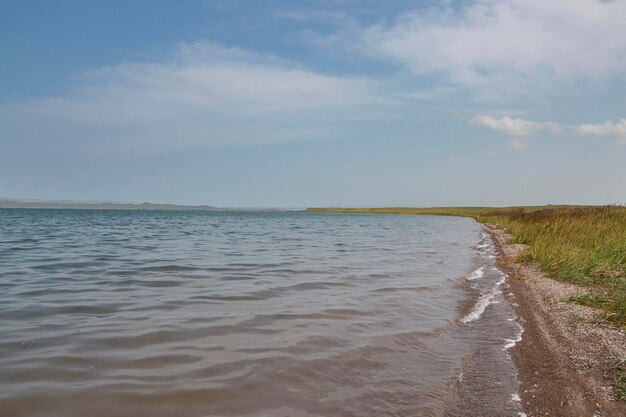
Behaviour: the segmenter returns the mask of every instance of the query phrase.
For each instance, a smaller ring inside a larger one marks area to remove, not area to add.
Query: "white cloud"
[[[472,119],[471,123],[475,125],[480,125],[506,134],[512,136],[519,136],[517,137],[527,136],[537,131],[544,130],[555,132],[559,132],[561,130],[561,126],[552,122],[535,122],[529,121],[519,118],[512,118],[508,116],[498,118],[487,115],[482,115]]]
[[[314,72],[271,56],[264,56],[236,48],[230,49],[207,43],[181,44],[171,60],[153,63],[132,63],[97,69],[83,76],[75,90],[63,96],[5,104],[0,107],[0,137],[33,143],[56,142],[100,149],[132,149],[140,151],[288,141],[337,137],[351,125],[369,119],[386,116],[394,103],[380,93],[376,83],[366,78],[333,76]]]
[[[525,93],[528,85],[541,86],[583,79],[598,79],[622,75],[626,69],[626,38],[623,33],[626,16],[626,1],[581,0],[476,0],[468,3],[460,2],[459,8],[444,6],[406,13],[389,26],[381,24],[368,27],[353,35],[361,52],[375,57],[394,60],[418,74],[436,74],[453,84],[490,91],[494,95]]]
[[[506,116],[499,118],[488,115],[481,115],[474,118],[469,121],[470,125],[480,126],[503,133],[509,137],[511,146],[517,149],[521,149],[528,145],[524,138],[534,133],[543,131],[553,133],[574,133],[583,136],[597,136],[612,137],[622,144],[626,144],[626,119],[622,119],[618,122],[607,121],[599,124],[581,124],[577,125],[567,124],[561,124],[553,122],[538,122],[530,121],[519,118],[513,118]]]
[[[609,121],[599,124],[582,124],[574,127],[574,131],[581,135],[606,136],[612,136],[618,138],[619,142],[626,145],[626,119],[622,119],[617,123]]]

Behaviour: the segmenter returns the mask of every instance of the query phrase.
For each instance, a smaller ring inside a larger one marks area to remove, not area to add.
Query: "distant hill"
[[[219,210],[219,208],[206,205],[199,205],[195,206],[189,205],[163,204],[158,204],[146,202],[138,204],[134,203],[91,202],[57,201],[35,200],[5,199],[0,199],[0,208],[27,208],[50,209],[88,209],[111,210]]]

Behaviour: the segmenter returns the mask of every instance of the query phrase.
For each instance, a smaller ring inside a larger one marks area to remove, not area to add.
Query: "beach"
[[[528,416],[621,416],[626,415],[626,401],[616,401],[615,380],[626,356],[626,336],[622,328],[609,325],[598,318],[599,311],[590,307],[566,302],[569,297],[580,292],[581,288],[575,285],[559,282],[548,278],[534,266],[517,263],[516,259],[526,247],[519,244],[507,244],[511,237],[493,225],[486,225],[500,251],[499,267],[509,275],[509,285],[514,297],[514,307],[524,328],[523,337],[511,351],[519,372],[521,400]]]

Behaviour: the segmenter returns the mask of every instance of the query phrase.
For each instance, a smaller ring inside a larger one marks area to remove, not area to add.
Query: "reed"
[[[494,224],[511,234],[514,242],[528,245],[528,249],[521,255],[520,261],[537,264],[547,276],[557,280],[574,283],[581,286],[581,292],[570,300],[587,305],[600,308],[604,311],[604,318],[626,327],[626,206],[544,206],[499,208],[477,207],[439,208],[401,208],[347,209],[308,209],[312,211],[359,213],[445,215],[474,217],[478,222]]]

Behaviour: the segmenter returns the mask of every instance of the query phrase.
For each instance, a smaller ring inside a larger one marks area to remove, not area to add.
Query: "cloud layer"
[[[395,65],[368,77],[332,74],[332,65],[324,72],[313,70],[290,61],[237,48],[226,48],[207,42],[180,44],[170,58],[155,62],[129,63],[100,68],[83,75],[72,90],[59,96],[0,104],[0,141],[39,146],[90,148],[96,150],[148,151],[340,138],[365,132],[372,121],[395,120],[408,114],[416,115],[423,108],[452,113],[451,109],[472,107],[475,103],[456,88],[468,87],[482,96],[501,97],[532,89],[527,85],[559,87],[581,79],[601,81],[622,77],[626,70],[626,37],[622,36],[623,17],[626,13],[626,1],[576,0],[477,0],[468,2],[444,2],[439,5],[402,14],[390,24],[363,25],[341,14],[332,18],[349,29],[335,38],[344,48],[410,69],[399,76]],[[525,137],[538,132],[568,132],[582,135],[614,137],[626,142],[625,121],[596,124],[567,125],[551,122],[535,122],[518,118],[485,116],[476,117],[471,123],[505,133],[516,147],[524,147]],[[290,13],[289,18],[303,19],[312,16]],[[417,130],[421,127],[414,116],[411,126]],[[493,111],[471,109],[472,114]],[[328,20],[328,13],[313,17]],[[519,107],[515,100],[509,108]],[[560,88],[561,95],[569,89]]]
[[[455,85],[485,88],[495,95],[522,93],[525,86],[567,82],[582,79],[598,79],[622,75],[626,69],[626,39],[623,35],[626,1],[582,0],[476,0],[468,3],[461,2],[459,7],[442,6],[405,13],[390,25],[379,24],[365,28],[357,35],[361,52],[371,56],[394,60],[418,74],[437,74]]]
[[[521,148],[525,147],[526,143],[523,138],[537,132],[564,133],[571,133],[583,136],[591,136],[610,137],[615,139],[621,144],[626,144],[626,119],[622,119],[617,122],[608,121],[598,124],[581,124],[577,125],[567,124],[561,124],[553,122],[537,122],[506,116],[499,118],[488,115],[480,115],[470,120],[470,124],[477,126],[481,126],[505,134],[511,138],[511,145],[516,148]]]
[[[0,137],[37,143],[57,140],[77,146],[145,151],[170,148],[187,148],[334,138],[341,134],[343,126],[387,116],[386,112],[393,108],[393,102],[381,95],[375,82],[362,77],[340,77],[314,72],[271,56],[265,56],[239,49],[228,49],[209,43],[181,44],[172,58],[165,62],[124,64],[95,70],[83,76],[75,90],[62,97],[46,98],[6,104],[0,107]]]

